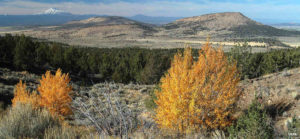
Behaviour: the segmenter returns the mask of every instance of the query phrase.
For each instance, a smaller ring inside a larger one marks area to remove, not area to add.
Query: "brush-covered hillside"
[[[288,31],[279,29],[266,25],[264,25],[251,19],[247,17],[241,13],[237,12],[225,12],[227,13],[222,13],[208,14],[199,16],[191,17],[180,19],[168,24],[164,25],[164,27],[170,35],[185,36],[195,36],[212,35],[228,37],[240,37],[275,36],[282,36],[299,35],[300,32],[292,31]]]
[[[228,12],[226,13],[217,13],[179,19],[173,22],[161,26],[143,23],[123,17],[112,16],[94,17],[83,20],[72,21],[62,25],[51,27],[44,27],[26,30],[17,33],[23,33],[27,35],[41,39],[66,43],[74,45],[102,47],[124,47],[133,46],[151,48],[175,48],[182,47],[184,43],[188,43],[201,45],[209,35],[214,44],[222,43],[225,46],[233,46],[235,42],[231,40],[239,39],[249,40],[255,40],[259,39],[262,40],[271,39],[277,42],[279,37],[296,37],[300,35],[300,32],[296,31],[291,31],[279,29],[259,23],[247,17],[240,13],[234,12]],[[260,46],[266,46],[269,42],[262,42],[252,41],[249,45]],[[285,47],[285,45],[280,46],[278,45],[273,45],[277,47]]]

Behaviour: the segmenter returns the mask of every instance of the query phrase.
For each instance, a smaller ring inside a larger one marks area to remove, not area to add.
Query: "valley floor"
[[[177,37],[168,36],[157,34],[152,35],[148,36],[133,36],[121,34],[114,34],[113,32],[111,36],[95,36],[91,34],[86,35],[82,35],[74,34],[73,36],[64,31],[51,31],[52,28],[55,28],[55,26],[47,26],[43,27],[0,27],[0,36],[9,33],[14,35],[17,34],[23,34],[43,40],[45,40],[64,43],[68,42],[69,45],[82,46],[94,47],[103,48],[116,48],[133,47],[137,47],[153,49],[161,49],[184,48],[185,44],[189,44],[193,48],[199,49],[205,43],[208,36],[204,36],[200,37],[199,36]],[[223,40],[224,37],[212,37],[210,41],[214,47],[223,46],[224,51],[228,52],[234,46],[239,44],[241,45],[245,42],[238,42],[226,40]],[[285,49],[285,46],[275,45],[270,45],[264,42],[247,41],[248,45],[254,47],[253,52],[265,52],[269,49]],[[292,47],[296,47],[300,46],[300,42],[299,37],[287,37],[281,36],[275,38],[287,45],[289,45]],[[73,31],[73,33],[77,31]]]

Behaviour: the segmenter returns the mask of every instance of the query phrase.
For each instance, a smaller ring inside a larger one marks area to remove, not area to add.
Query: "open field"
[[[20,33],[24,31],[30,31],[30,29],[28,29],[24,27],[25,28],[21,27],[23,28],[17,27],[0,27],[0,35],[6,34],[10,33],[8,34],[16,34]]]
[[[278,37],[278,41],[279,40],[284,43],[291,46],[292,47],[299,47],[300,45],[300,37]]]

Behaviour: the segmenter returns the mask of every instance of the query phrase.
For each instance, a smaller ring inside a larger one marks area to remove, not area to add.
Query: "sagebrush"
[[[59,127],[61,126],[58,119],[52,116],[51,115],[48,111],[43,109],[39,110],[35,109],[30,105],[32,104],[27,104],[17,103],[16,105],[9,110],[8,109],[8,113],[4,115],[2,119],[0,121],[0,138],[43,138],[44,134],[45,131],[49,128],[55,127]]]

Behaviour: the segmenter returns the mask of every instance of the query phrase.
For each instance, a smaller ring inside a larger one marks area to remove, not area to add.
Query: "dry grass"
[[[0,138],[39,138],[43,137],[43,134],[45,130],[51,127],[60,126],[58,119],[52,117],[47,111],[43,110],[33,110],[32,106],[30,105],[24,105],[18,104],[18,105],[12,108],[8,111],[6,115],[4,115],[0,122]]]

